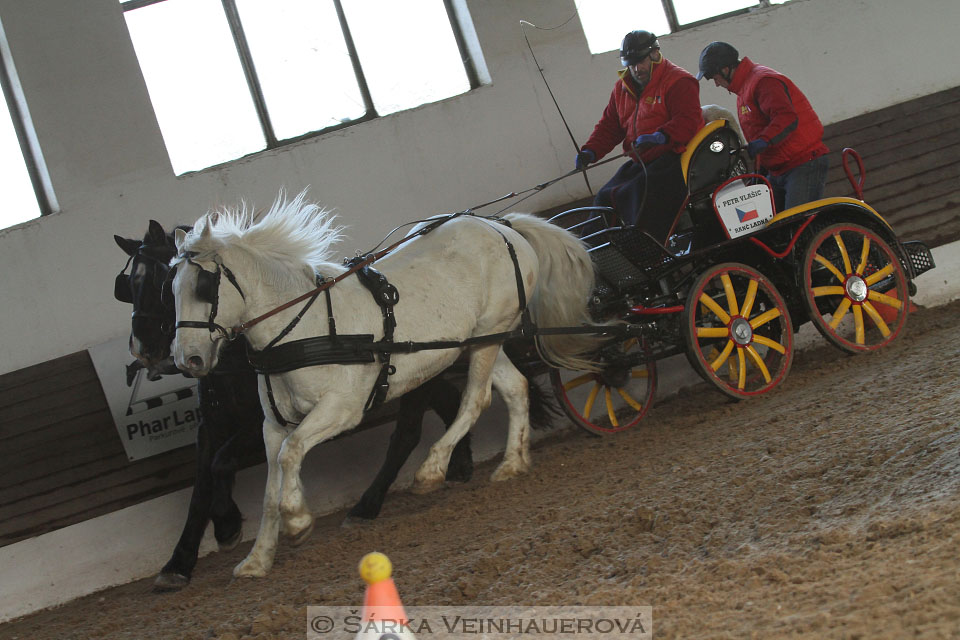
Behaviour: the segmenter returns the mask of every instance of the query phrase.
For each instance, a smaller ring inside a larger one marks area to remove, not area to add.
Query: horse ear
[[[177,228],[174,235],[175,237],[175,244],[178,252],[180,252],[183,245],[187,234],[183,229]]]
[[[141,242],[137,240],[124,238],[117,235],[114,235],[115,242],[127,255],[132,256],[136,255],[141,245]]]
[[[162,226],[156,221],[151,219],[149,222],[147,237],[151,240],[151,244],[160,245],[164,244],[166,240],[166,233]]]

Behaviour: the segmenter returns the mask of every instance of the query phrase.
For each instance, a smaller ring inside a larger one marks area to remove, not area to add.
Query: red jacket
[[[635,139],[640,135],[662,131],[668,138],[667,144],[648,147],[641,152],[640,157],[646,164],[668,152],[680,153],[685,150],[686,144],[703,125],[699,96],[699,85],[695,78],[685,70],[663,58],[661,62],[653,64],[651,78],[637,99],[636,86],[627,68],[622,70],[601,118],[583,148],[593,150],[598,160],[611,151],[618,143],[622,142],[624,151],[632,151]]]
[[[823,126],[806,97],[790,80],[773,69],[754,64],[749,58],[744,57],[736,68],[729,89],[737,95],[737,107],[740,124],[747,142],[762,138],[771,145],[758,155],[758,163],[775,175],[780,175],[829,151],[822,141]]]

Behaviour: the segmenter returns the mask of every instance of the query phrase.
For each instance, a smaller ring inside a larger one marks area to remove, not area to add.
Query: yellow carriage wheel
[[[772,282],[754,268],[739,263],[726,263],[712,266],[699,276],[689,293],[681,321],[688,359],[701,376],[728,396],[740,399],[767,392],[784,380],[792,363],[793,350],[791,318],[783,298]]]
[[[910,304],[907,281],[900,262],[891,248],[879,235],[864,227],[850,223],[838,223],[825,228],[816,234],[806,248],[802,262],[803,303],[809,317],[819,331],[831,343],[850,354],[876,350],[893,341],[904,328]]]
[[[592,433],[602,435],[623,431],[637,425],[646,414],[652,404],[656,383],[656,372],[654,362],[649,359],[649,353],[644,344],[636,338],[630,338],[621,344],[614,357],[607,359],[605,369],[597,373],[556,369],[551,370],[551,381],[556,395],[565,413],[575,424]]]

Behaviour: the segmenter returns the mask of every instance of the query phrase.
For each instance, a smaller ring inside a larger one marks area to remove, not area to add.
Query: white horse
[[[394,341],[456,341],[513,330],[522,321],[517,280],[521,279],[532,318],[538,327],[578,326],[590,322],[587,304],[594,282],[594,266],[580,241],[569,232],[529,214],[508,214],[507,224],[472,216],[456,217],[388,254],[374,265],[399,290]],[[346,271],[342,265],[327,262],[340,232],[329,215],[305,201],[303,193],[291,202],[281,197],[258,223],[243,210],[205,214],[190,233],[177,233],[174,288],[178,326],[172,350],[178,367],[200,377],[214,368],[230,328],[257,317],[316,287],[316,273],[330,279]],[[235,576],[263,576],[272,567],[281,519],[286,533],[301,541],[312,530],[313,518],[305,502],[300,477],[301,460],[312,447],[360,424],[366,402],[382,366],[377,364],[325,364],[269,375],[274,403],[283,419],[299,424],[283,427],[271,407],[264,376],[260,376],[260,398],[266,415],[263,428],[268,470],[260,529],[251,553],[234,569]],[[465,351],[468,357],[468,375],[458,418],[433,446],[415,477],[415,488],[424,492],[442,485],[451,451],[491,401],[491,383],[503,396],[510,416],[504,457],[491,479],[507,479],[530,469],[527,381],[502,352],[500,343],[481,343],[472,346],[393,354],[387,401],[413,389],[450,366]],[[385,334],[381,310],[356,276],[349,276],[329,289],[338,334],[372,334],[377,340]],[[567,335],[542,338],[541,352],[557,365],[569,368],[592,368],[585,355],[597,344],[593,337]],[[245,331],[252,349],[263,350],[306,304],[302,302],[271,317]],[[282,342],[327,335],[329,323],[324,293]]]
[[[705,123],[709,123],[715,120],[723,119],[727,121],[737,133],[742,145],[746,142],[743,135],[738,121],[735,115],[727,109],[719,105],[712,104],[701,106],[702,116]]]

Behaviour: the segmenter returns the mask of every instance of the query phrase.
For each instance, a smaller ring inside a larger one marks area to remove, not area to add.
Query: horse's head
[[[116,277],[114,295],[116,299],[133,305],[130,351],[153,375],[177,372],[170,357],[170,343],[172,339],[175,314],[170,294],[162,295],[165,284],[168,289],[169,260],[176,254],[172,237],[168,236],[160,224],[152,220],[142,241],[114,236],[116,242],[129,257],[127,265]],[[128,275],[127,266],[131,269]]]
[[[196,377],[207,375],[216,367],[221,349],[234,337],[232,327],[238,324],[245,307],[244,295],[237,278],[218,253],[194,249],[209,239],[209,226],[204,226],[196,242],[187,243],[184,230],[176,230],[177,256],[173,263],[175,272],[172,282],[172,291],[175,302],[176,328],[172,349],[174,360],[178,368]]]

